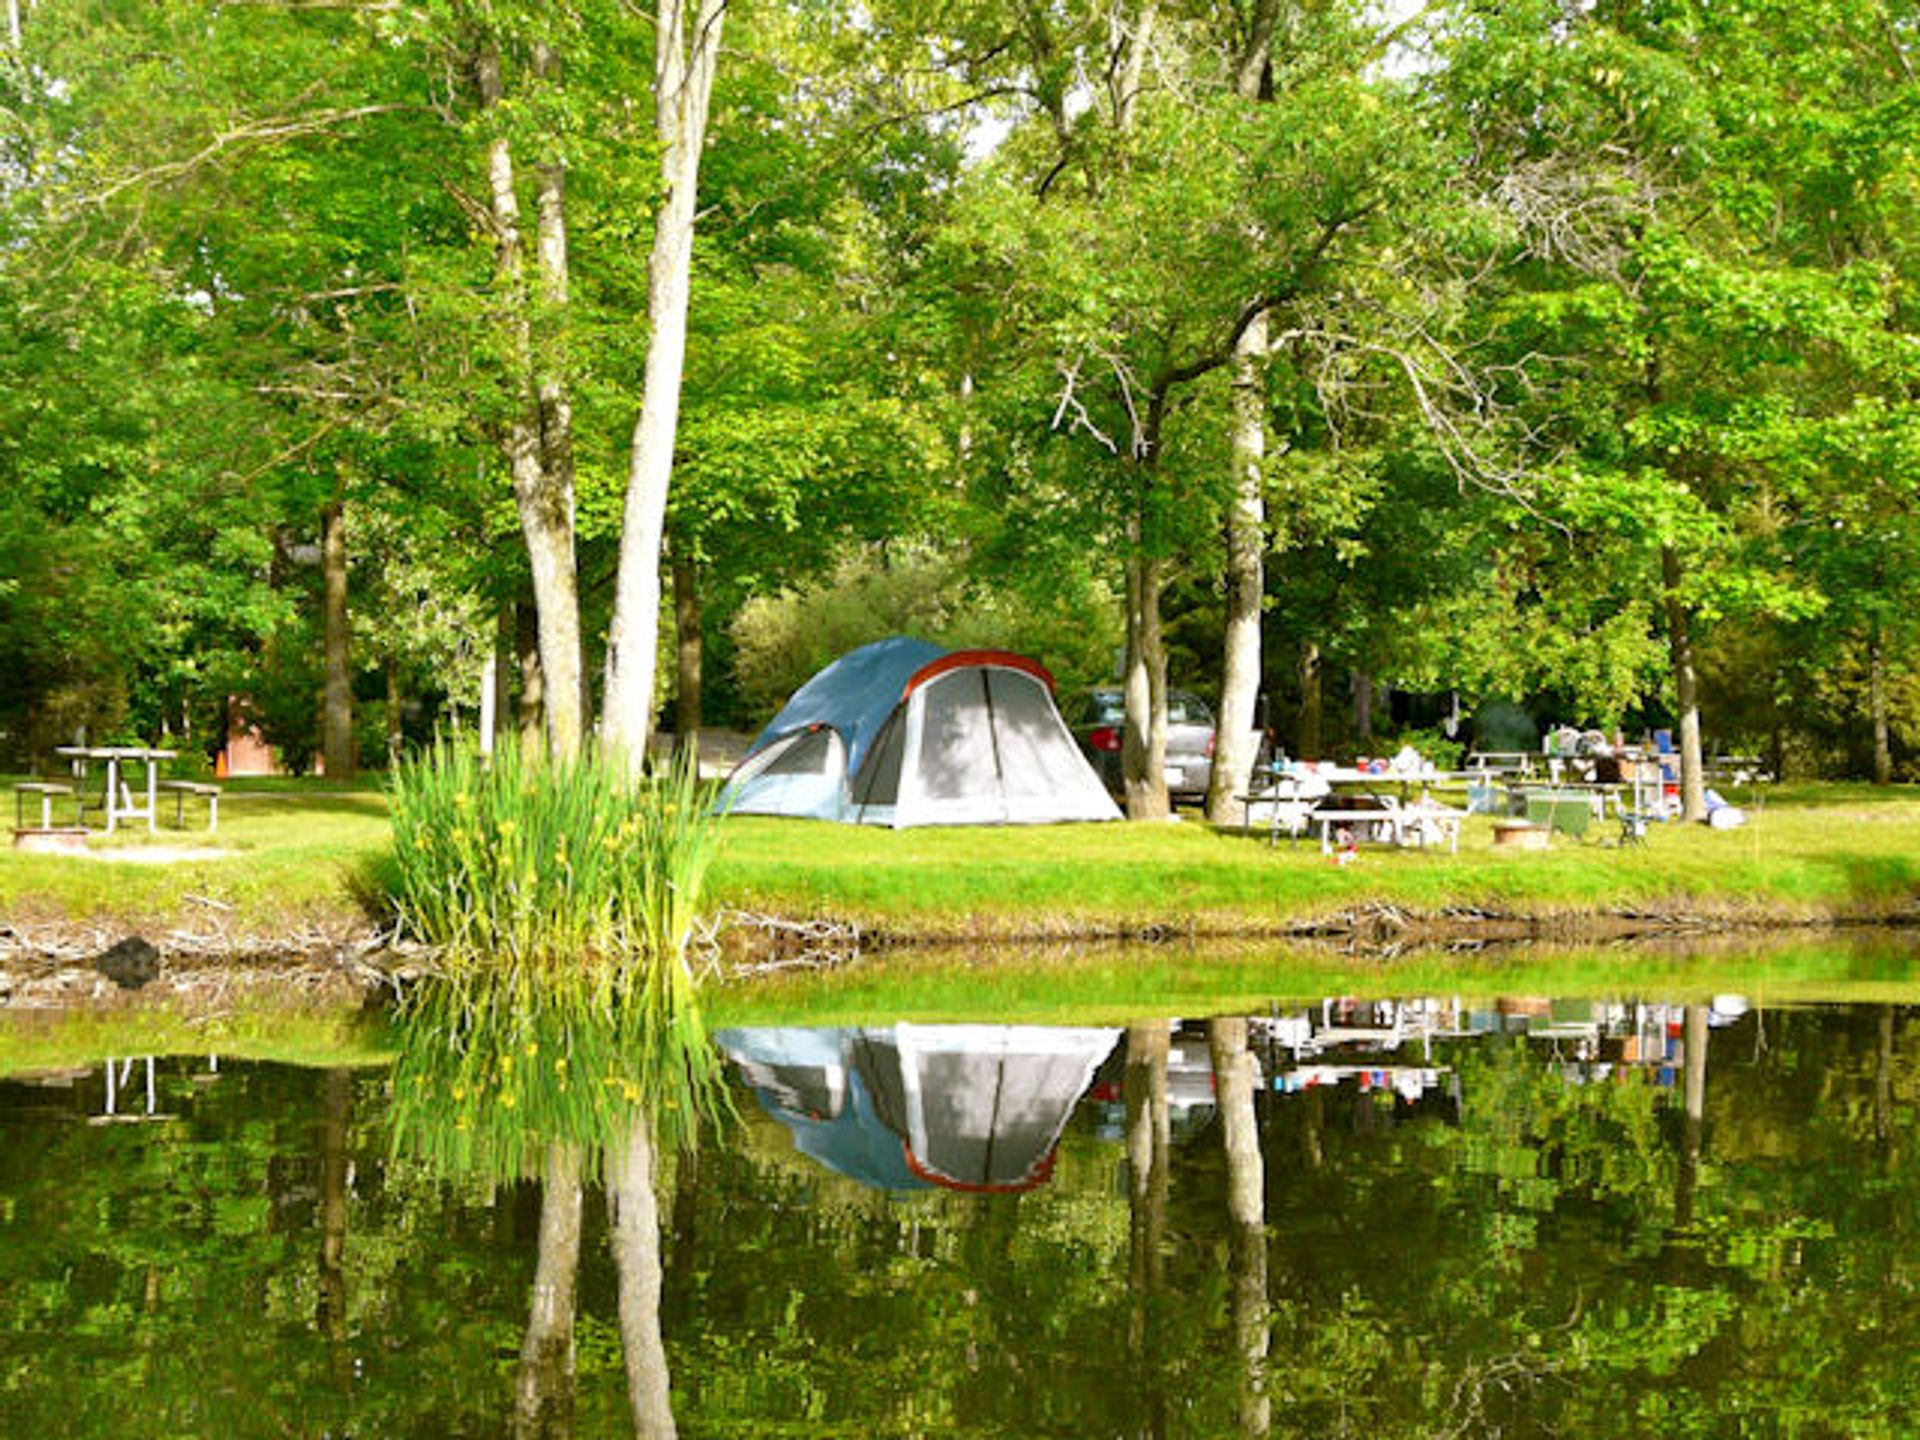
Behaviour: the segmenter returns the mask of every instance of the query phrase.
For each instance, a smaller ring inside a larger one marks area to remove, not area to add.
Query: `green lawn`
[[[1331,866],[1312,841],[1268,847],[1263,837],[1214,832],[1193,818],[1170,824],[902,831],[744,817],[729,820],[712,887],[720,906],[787,916],[834,916],[901,934],[955,938],[1188,928],[1241,931],[1272,927],[1373,901],[1422,912],[1464,907],[1573,916],[1621,910],[1761,910],[1781,918],[1914,913],[1920,893],[1920,792],[1858,786],[1776,786],[1744,830],[1656,825],[1643,848],[1557,838],[1547,853],[1495,852],[1488,819],[1469,820],[1457,855],[1368,846],[1351,866]],[[198,822],[150,836],[142,826],[92,844],[101,860],[0,852],[0,921],[115,919],[135,924],[176,923],[217,914],[256,934],[316,919],[351,923],[363,917],[366,877],[387,849],[383,796],[306,781],[229,787],[216,836]],[[226,855],[171,864],[116,863],[112,857],[157,846],[219,847]]]
[[[1364,846],[1354,864],[1335,867],[1311,840],[1269,847],[1264,837],[1214,831],[1195,820],[1152,826],[1106,825],[900,832],[754,817],[735,819],[713,881],[723,902],[743,909],[842,916],[885,927],[959,936],[1015,928],[1032,933],[1106,927],[1134,930],[1163,925],[1229,929],[1301,919],[1375,901],[1428,912],[1457,907],[1577,914],[1623,909],[1730,908],[1757,904],[1788,917],[1909,911],[1920,896],[1920,794],[1861,786],[1779,787],[1767,794],[1749,826],[1722,832],[1699,826],[1658,825],[1639,848],[1557,836],[1545,854],[1495,850],[1490,819],[1473,816],[1464,828],[1458,854]]]
[[[163,825],[151,835],[142,822],[89,840],[90,858],[0,852],[0,916],[14,922],[111,918],[135,924],[171,923],[197,916],[234,915],[254,931],[312,920],[339,921],[358,917],[366,867],[386,850],[388,834],[384,797],[376,788],[345,790],[322,781],[256,783],[242,781],[222,794],[219,831],[206,829],[204,806],[189,800],[185,827],[171,825],[173,805],[162,802]],[[140,854],[175,847],[224,852],[218,857],[166,863],[136,863]]]

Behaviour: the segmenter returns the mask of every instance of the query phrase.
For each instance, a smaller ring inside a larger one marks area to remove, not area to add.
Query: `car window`
[[[1168,705],[1169,723],[1211,725],[1213,720],[1210,710],[1198,697],[1182,693],[1170,694]]]
[[[1124,697],[1117,693],[1097,692],[1087,697],[1082,707],[1080,723],[1093,725],[1118,724],[1124,719]]]

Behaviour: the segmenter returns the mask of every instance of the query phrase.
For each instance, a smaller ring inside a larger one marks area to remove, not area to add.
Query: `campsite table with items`
[[[104,761],[106,768],[104,802],[105,830],[111,834],[120,820],[146,819],[150,831],[156,830],[157,762],[178,757],[178,751],[140,746],[65,746],[54,749],[56,754],[78,762],[81,776],[88,761]],[[145,771],[144,803],[140,802],[133,790],[122,781],[122,766],[141,764]]]
[[[1336,826],[1368,826],[1376,831],[1383,829],[1395,844],[1406,844],[1411,835],[1422,846],[1442,837],[1457,851],[1460,813],[1433,801],[1431,793],[1436,786],[1466,783],[1471,777],[1465,772],[1377,770],[1296,763],[1272,773],[1263,786],[1239,797],[1243,807],[1243,829],[1250,829],[1255,805],[1269,805],[1269,843],[1274,844],[1283,825],[1294,839],[1308,826],[1320,826],[1322,853],[1330,853]],[[1351,805],[1341,805],[1336,790],[1358,791]],[[1419,799],[1410,800],[1410,792],[1416,783],[1420,789]],[[1397,784],[1398,797],[1383,792]]]

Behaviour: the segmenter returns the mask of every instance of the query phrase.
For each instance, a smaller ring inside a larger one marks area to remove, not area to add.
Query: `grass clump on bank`
[[[404,932],[434,949],[436,980],[415,990],[402,1008],[395,1080],[396,1133],[412,1151],[446,1172],[530,1173],[554,1143],[594,1147],[622,1129],[641,1106],[669,1141],[692,1116],[717,1110],[723,1081],[701,1017],[698,976],[689,953],[719,832],[704,789],[690,764],[636,783],[620,758],[593,751],[555,763],[508,748],[485,761],[471,750],[442,744],[400,767],[392,782],[392,897]]]
[[[641,972],[686,970],[686,953],[719,837],[702,788],[690,767],[678,765],[661,778],[634,783],[622,764],[594,750],[560,763],[526,757],[510,746],[486,760],[467,748],[442,744],[397,768],[391,788],[393,898],[404,930],[437,950],[445,974],[504,969],[551,981],[608,981]]]

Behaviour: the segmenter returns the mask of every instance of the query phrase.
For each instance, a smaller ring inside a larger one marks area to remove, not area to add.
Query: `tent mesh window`
[[[984,669],[974,668],[944,674],[926,685],[923,691],[923,717],[917,779],[917,794],[931,801],[960,801],[981,794],[980,778],[998,775],[999,763]]]
[[[853,799],[857,806],[890,806],[897,803],[904,747],[906,706],[902,704],[894,709],[869,752],[855,781]]]
[[[823,727],[801,734],[770,757],[761,775],[801,775],[822,776],[827,774],[832,766],[837,737],[832,730]]]

